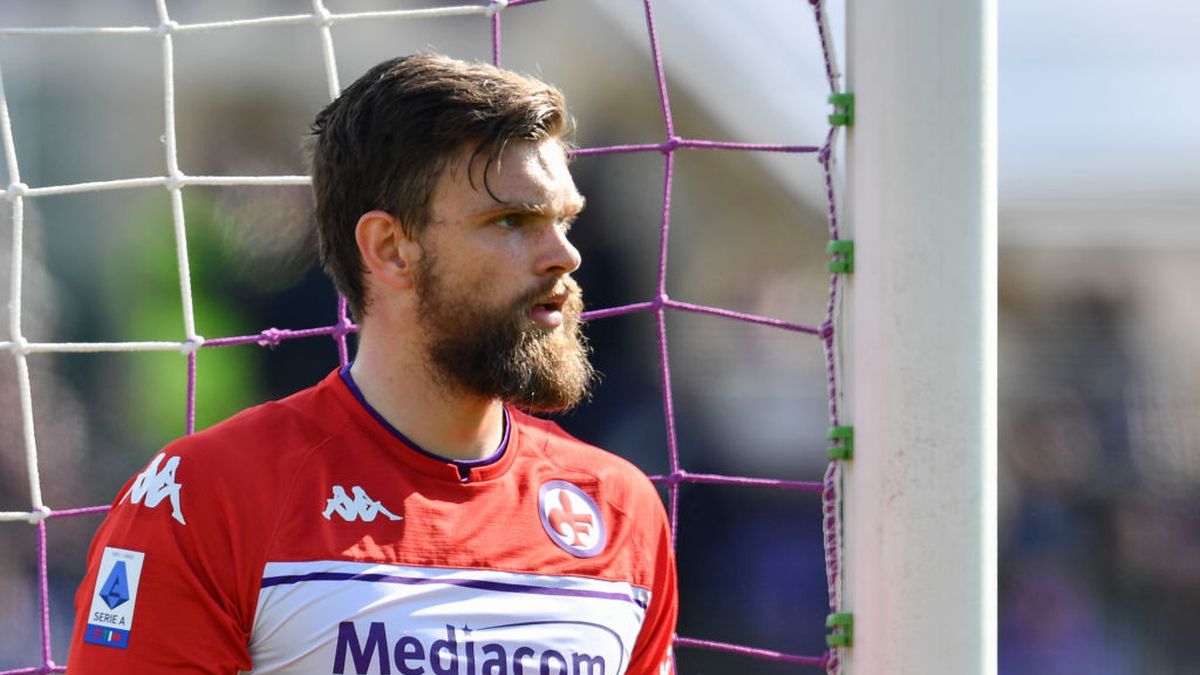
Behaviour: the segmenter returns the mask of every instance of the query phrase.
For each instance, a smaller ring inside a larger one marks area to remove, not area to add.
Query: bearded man
[[[566,410],[584,399],[593,375],[580,329],[581,291],[570,275],[581,263],[567,233],[584,204],[567,169],[571,127],[561,94],[548,84],[507,71],[430,54],[389,60],[371,69],[317,116],[310,139],[320,258],[361,328],[354,361],[310,388],[170,444],[122,489],[91,547],[87,574],[78,592],[69,667],[72,673],[386,673],[448,675],[668,674],[678,604],[671,538],[662,503],[646,476],[624,460],[575,439],[531,413]]]

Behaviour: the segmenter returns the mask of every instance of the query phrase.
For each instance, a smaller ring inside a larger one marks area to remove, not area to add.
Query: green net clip
[[[827,266],[830,273],[837,274],[846,274],[853,273],[854,269],[854,244],[853,240],[833,240],[828,243],[827,248],[827,252],[831,254],[832,258]]]
[[[835,112],[829,115],[828,119],[831,124],[835,126],[853,126],[854,122],[854,94],[846,92],[834,93],[828,97],[828,102],[833,104]]]
[[[854,428],[851,426],[835,426],[828,429],[826,438],[835,442],[828,449],[828,454],[831,460],[849,460],[853,459],[854,453]]]
[[[830,629],[830,633],[826,637],[826,642],[829,647],[840,647],[847,648],[853,646],[853,626],[854,622],[852,613],[835,613],[827,616],[826,623],[826,627]]]

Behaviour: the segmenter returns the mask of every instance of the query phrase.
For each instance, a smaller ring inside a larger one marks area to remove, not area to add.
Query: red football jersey
[[[406,439],[363,401],[345,369],[290,397],[250,409],[223,423],[172,443],[122,489],[91,545],[86,576],[77,594],[75,630],[68,662],[71,675],[127,673],[372,673],[410,675],[657,675],[669,673],[678,599],[672,545],[663,505],[649,480],[629,462],[573,438],[551,422],[506,410],[506,439],[492,458],[458,463],[425,452]]]

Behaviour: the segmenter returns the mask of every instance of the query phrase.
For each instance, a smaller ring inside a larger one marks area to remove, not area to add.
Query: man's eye
[[[514,214],[501,216],[493,220],[493,223],[505,229],[515,229],[521,226],[520,216]]]

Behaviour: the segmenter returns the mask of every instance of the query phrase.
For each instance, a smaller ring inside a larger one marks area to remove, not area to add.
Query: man
[[[571,276],[581,258],[566,236],[583,203],[566,166],[570,124],[560,92],[546,84],[488,66],[421,54],[376,65],[319,114],[313,128],[312,164],[321,259],[361,325],[355,362],[294,396],[247,410],[222,424],[172,443],[121,491],[92,545],[87,574],[79,590],[69,668],[72,673],[384,673],[445,675],[668,674],[677,600],[669,529],[657,492],[635,467],[525,413],[568,409],[585,396],[592,377],[579,327],[582,300]]]

